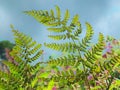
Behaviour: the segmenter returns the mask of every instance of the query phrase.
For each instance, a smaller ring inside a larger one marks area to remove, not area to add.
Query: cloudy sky
[[[79,14],[80,16],[80,20],[84,29],[84,24],[86,21],[90,23],[92,25],[96,35],[100,32],[104,33],[104,35],[112,35],[115,37],[120,38],[119,36],[120,30],[120,0],[18,0],[20,1],[14,0],[0,0],[0,40],[13,40],[12,34],[9,25],[12,24],[14,25],[16,29],[25,33],[32,36],[32,37],[38,41],[42,39],[48,39],[43,36],[47,35],[46,28],[42,25],[40,24],[32,18],[28,16],[21,12],[28,10],[34,10],[32,9],[39,10],[47,10],[54,9],[56,4],[57,5],[58,5],[63,13],[68,8],[71,14],[71,17],[76,14]]]
[[[8,40],[13,41],[13,38],[12,33],[10,28],[10,24],[13,24],[15,28],[24,33],[31,36],[33,39],[39,42],[48,41],[47,35],[49,34],[44,26],[40,24],[35,20],[31,17],[28,16],[23,13],[23,11],[30,10],[34,10],[32,9],[39,10],[47,10],[54,9],[56,4],[57,5],[61,8],[62,13],[64,13],[67,8],[70,11],[71,17],[76,14],[79,14],[80,16],[80,20],[82,24],[83,28],[83,33],[85,29],[85,24],[84,24],[86,21],[90,23],[92,25],[95,32],[94,38],[92,39],[96,39],[96,36],[97,38],[99,32],[101,32],[105,35],[111,35],[115,37],[116,38],[120,38],[120,0],[0,0],[0,41],[3,40]]]

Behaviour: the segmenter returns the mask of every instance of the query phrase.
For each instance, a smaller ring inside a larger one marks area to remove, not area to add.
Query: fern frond
[[[70,14],[68,10],[67,9],[64,16],[64,20],[63,18],[62,22],[65,26],[66,25],[70,17]]]
[[[94,32],[91,25],[88,23],[86,23],[86,26],[87,28],[85,37],[82,39],[82,42],[79,41],[79,45],[80,45],[82,50],[85,51],[86,49],[89,45],[87,44],[89,44],[92,37],[94,33]]]
[[[38,51],[35,55],[35,56],[28,58],[28,61],[31,62],[35,61],[36,60],[43,54],[43,50]]]
[[[106,70],[110,71],[111,70],[115,67],[117,66],[115,65],[120,65],[120,56],[115,56],[113,57],[109,60],[104,61],[104,63],[100,65],[102,71]]]
[[[34,54],[35,53],[41,48],[41,44],[38,44],[33,46],[35,47],[27,51],[29,52],[26,52],[30,55]]]
[[[80,33],[81,35],[82,30],[80,22],[79,23],[78,21],[76,26],[78,26],[77,31],[76,29],[73,35],[75,36],[79,36]]]
[[[71,25],[71,26],[75,27],[78,23],[79,21],[79,15],[75,15],[72,20]]]
[[[51,8],[50,13],[50,15],[53,19],[54,17],[54,12]]]
[[[56,14],[59,21],[60,21],[61,17],[61,12],[59,7],[57,5],[56,7]]]
[[[19,69],[19,67],[18,66],[13,64],[13,63],[6,61],[1,62],[5,65],[9,67],[10,72],[14,72],[15,73],[20,72]]]
[[[53,10],[50,10],[50,12],[41,10],[42,11],[35,11],[37,10],[31,11],[25,11],[25,13],[35,18],[36,20],[45,25],[48,26],[48,31],[58,33],[57,35],[48,35],[48,37],[53,39],[56,40],[70,40],[70,42],[64,43],[44,43],[45,46],[54,50],[58,51],[65,52],[69,53],[69,55],[64,56],[54,59],[53,58],[51,59],[47,62],[45,62],[46,64],[62,66],[66,66],[69,65],[74,67],[77,69],[78,69],[80,65],[80,70],[76,71],[76,75],[72,70],[70,72],[66,71],[68,72],[62,71],[64,72],[59,72],[55,75],[51,77],[53,79],[58,82],[65,82],[63,85],[58,85],[64,87],[64,84],[66,85],[67,84],[68,86],[77,83],[81,86],[85,85],[85,87],[88,86],[89,90],[90,90],[91,85],[88,84],[90,84],[88,81],[87,77],[89,73],[95,74],[95,75],[105,70],[113,69],[112,68],[114,65],[115,67],[117,62],[117,65],[120,59],[119,57],[113,57],[109,60],[103,63],[99,62],[101,63],[98,64],[100,57],[102,54],[104,47],[104,38],[103,34],[100,33],[99,36],[98,43],[97,43],[92,46],[90,46],[90,40],[91,40],[94,33],[94,32],[91,25],[88,23],[86,23],[86,33],[84,38],[80,41],[79,36],[82,32],[82,29],[81,24],[79,20],[79,16],[77,15],[76,15],[72,18],[70,22],[68,20],[70,19],[70,15],[68,10],[67,9],[64,16],[62,20],[61,13],[61,11],[59,7],[57,5],[56,7],[56,13],[55,15]],[[22,43],[22,42],[18,42],[19,45],[24,46]],[[96,67],[97,69],[99,66],[99,72],[95,71]],[[20,37],[23,37],[21,34]],[[32,72],[32,67],[31,70]],[[17,40],[19,41],[19,39]],[[30,38],[29,40],[31,40]],[[82,79],[84,80],[81,80]]]
[[[80,70],[78,69],[74,71],[73,70],[63,71],[61,71],[56,74],[55,73],[53,77],[52,77],[55,82],[59,82],[60,86],[59,84],[60,87],[59,88],[63,87],[63,88],[67,87],[64,85],[66,85],[70,87],[70,86],[76,84],[74,83],[79,83],[79,81],[83,78],[82,73],[84,73]]]
[[[57,32],[58,33],[66,31],[65,30],[64,26],[63,28],[48,28],[48,31]]]
[[[29,49],[35,46],[37,43],[36,41],[31,41],[33,42],[29,43],[29,45],[25,46]]]
[[[49,26],[48,30],[53,32],[57,32],[61,33],[66,31],[65,36],[66,34],[65,38],[66,36],[65,40],[66,39],[78,40],[78,36],[81,32],[81,25],[79,21],[79,16],[77,15],[74,16],[70,24],[71,25],[68,25],[68,21],[70,17],[69,11],[67,9],[66,11],[63,19],[61,19],[61,11],[59,7],[57,5],[56,7],[56,15],[54,15],[54,11],[52,10],[50,10],[50,13],[46,11],[41,11],[43,10],[39,11],[34,10],[32,11],[25,11],[25,13],[29,15],[34,17],[37,21],[45,25]],[[59,37],[54,38],[56,37],[52,38],[56,40],[62,40],[57,38]],[[72,32],[74,32],[73,36],[72,33]],[[74,30],[75,29],[77,30]],[[63,39],[64,41],[64,38]]]
[[[52,14],[50,16],[47,11],[42,11],[41,9],[40,11],[32,10],[32,11],[25,11],[24,13],[25,13],[31,16],[33,16],[39,22],[43,23],[44,25],[47,25],[47,26],[58,26],[60,22],[58,22],[58,18],[57,17],[53,16],[54,14],[53,14],[54,13],[52,9],[50,14]],[[51,16],[52,15],[52,16]]]
[[[13,90],[20,87],[18,86],[22,84],[19,83],[21,82],[21,78],[19,78],[19,76],[15,74],[8,74],[4,72],[1,72],[0,70],[0,79],[1,77],[0,81],[1,82],[2,81],[0,84],[1,87],[1,84],[2,84],[3,85],[3,89],[10,90],[8,89],[13,89]],[[16,84],[16,82],[17,82],[17,83]]]
[[[72,54],[70,55],[69,55],[61,57],[54,59],[48,61],[47,63],[49,64],[63,66],[70,66],[77,67],[80,63],[81,59],[80,56],[76,56]]]
[[[22,57],[22,59],[25,59],[29,62],[33,61],[37,59],[41,56],[42,52],[42,50],[38,50],[41,48],[41,44],[38,44],[34,41],[32,41],[31,37],[27,36],[22,33],[21,33],[16,30],[12,30],[14,34],[16,43],[16,45],[13,49],[13,50],[12,54],[14,52],[18,52],[16,53],[16,57],[18,55]],[[30,41],[32,42],[27,42]],[[32,58],[31,56],[32,54]],[[15,56],[14,57],[15,59]]]
[[[48,35],[48,37],[54,39],[55,40],[59,40],[63,39],[63,40],[67,38],[65,34],[63,35]]]
[[[97,44],[92,47],[92,49],[87,51],[84,55],[86,59],[86,62],[85,63],[89,62],[90,63],[94,65],[95,61],[99,58],[98,55],[99,57],[102,53],[103,48],[104,50],[104,38],[102,34],[100,32],[99,37],[99,39]]]
[[[54,50],[64,52],[74,52],[78,50],[79,48],[81,50],[80,46],[74,43],[70,42],[68,43],[69,42],[61,44],[54,43],[48,44],[44,43],[45,46]]]
[[[23,90],[23,89],[30,90],[32,89],[33,90],[35,89],[34,84],[32,87],[32,83],[37,77],[37,82],[38,80],[37,75],[39,71],[40,65],[40,63],[38,63],[33,66],[32,67],[31,63],[36,60],[42,55],[43,51],[43,50],[39,49],[41,48],[41,44],[37,44],[36,41],[33,41],[32,38],[24,34],[19,32],[18,30],[14,30],[14,28],[12,28],[13,34],[14,32],[16,47],[15,45],[10,53],[9,57],[10,57],[9,61],[3,61],[3,64],[7,66],[10,72],[9,74],[5,74],[5,72],[1,72],[0,70],[0,77],[2,77],[2,75],[5,82],[3,83],[6,84],[7,82],[7,84],[9,88],[9,89],[14,90],[20,89],[21,88]],[[12,85],[14,88],[12,89]],[[16,63],[16,64],[13,63],[17,62]],[[7,89],[8,90],[8,88]]]

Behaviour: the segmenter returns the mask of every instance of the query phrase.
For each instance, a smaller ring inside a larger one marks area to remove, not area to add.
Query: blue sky
[[[31,17],[28,16],[23,13],[23,11],[30,10],[34,10],[32,9],[39,10],[47,10],[54,9],[56,4],[57,5],[61,8],[61,10],[64,15],[64,13],[67,8],[70,12],[71,16],[71,19],[73,15],[78,14],[80,15],[80,20],[82,24],[83,30],[84,33],[85,29],[85,24],[84,24],[86,21],[90,23],[92,26],[95,32],[94,38],[92,39],[96,39],[98,35],[99,32],[101,32],[105,35],[111,35],[117,38],[120,38],[120,0],[0,0],[0,41],[3,40],[8,40],[13,41],[13,38],[12,33],[10,28],[10,24],[13,24],[15,28],[24,33],[31,36],[34,40],[39,41],[37,42],[49,41],[49,39],[47,37],[48,33],[49,34],[44,26],[40,24],[35,20]]]

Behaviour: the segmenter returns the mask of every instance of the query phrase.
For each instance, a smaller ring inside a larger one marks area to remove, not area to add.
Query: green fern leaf
[[[57,33],[64,32],[65,31],[64,27],[62,28],[48,28],[48,31],[57,32]]]
[[[66,39],[66,35],[53,35],[55,36],[51,35],[48,35],[48,37],[53,39],[56,40],[63,40],[61,39],[65,40]]]
[[[69,11],[67,10],[66,9],[65,15],[63,21],[62,21],[64,25],[66,25],[70,17]]]
[[[57,5],[56,7],[56,12],[58,20],[60,20],[61,16],[61,12],[59,7]]]

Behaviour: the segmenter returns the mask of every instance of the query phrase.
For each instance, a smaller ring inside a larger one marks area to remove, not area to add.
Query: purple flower
[[[93,78],[92,74],[90,74],[87,78],[88,80],[92,80]]]
[[[56,86],[55,86],[51,89],[53,90],[57,90]]]
[[[105,54],[102,55],[103,58],[107,58],[107,55]]]
[[[106,52],[109,54],[113,53],[111,51],[112,47],[113,48],[109,42],[108,45],[104,48],[106,48]]]
[[[67,71],[70,67],[71,66],[66,66],[65,68]]]
[[[76,75],[76,71],[74,71],[74,75]]]

